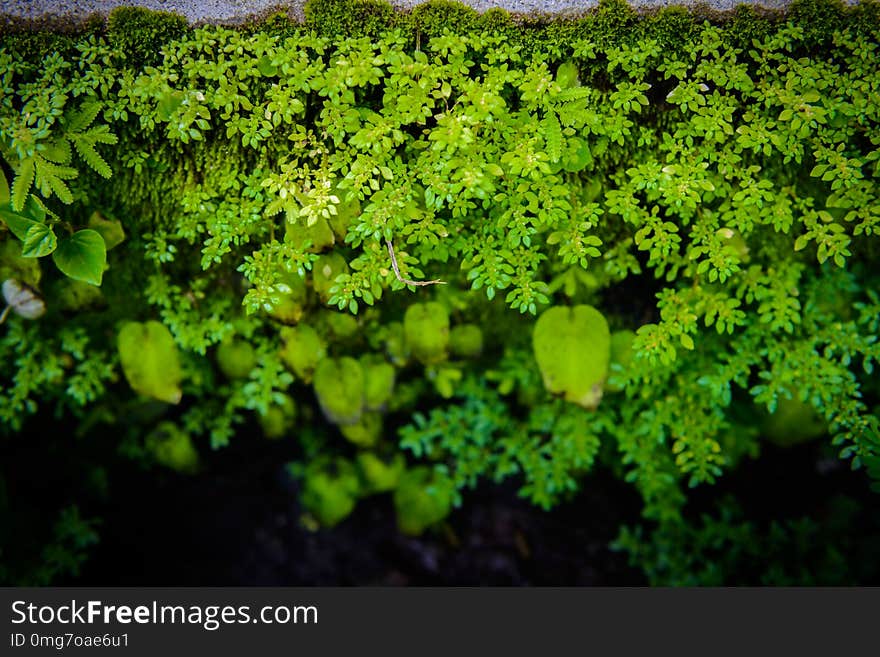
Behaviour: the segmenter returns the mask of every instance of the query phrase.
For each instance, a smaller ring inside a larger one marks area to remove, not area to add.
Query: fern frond
[[[68,134],[68,138],[73,144],[81,158],[94,170],[104,178],[109,178],[112,174],[111,168],[96,149],[96,144],[117,144],[117,137],[109,129],[108,125],[98,125],[83,132]]]
[[[78,136],[72,139],[77,152],[82,159],[95,171],[100,175],[105,178],[111,177],[112,173],[110,166],[98,152],[95,147],[95,140],[90,139],[85,136]]]
[[[30,157],[21,161],[13,181],[11,193],[13,208],[16,212],[22,211],[35,178],[35,157]]]
[[[78,133],[87,129],[93,122],[102,108],[102,104],[98,101],[86,101],[81,106],[79,110],[71,115],[66,122],[67,131],[73,133]]]
[[[559,93],[556,96],[554,100],[558,103],[566,103],[589,98],[592,92],[591,87],[572,87],[564,89]]]
[[[35,163],[36,183],[44,197],[49,197],[53,193],[65,204],[73,203],[73,196],[69,188],[64,181],[76,178],[79,173],[74,168],[57,165],[39,156],[35,157]]]
[[[56,164],[64,165],[69,163],[71,158],[71,150],[69,142],[65,138],[60,138],[45,145],[41,144],[37,149],[42,157]]]
[[[541,124],[545,139],[548,155],[553,162],[558,161],[561,156],[562,148],[562,130],[558,118],[554,112],[548,112],[542,120]]]

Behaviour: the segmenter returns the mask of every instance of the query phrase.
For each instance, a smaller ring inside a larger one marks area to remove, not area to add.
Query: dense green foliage
[[[597,461],[634,484],[644,500],[645,531],[624,533],[619,544],[638,556],[656,582],[689,580],[657,565],[664,542],[708,530],[687,525],[687,489],[713,483],[745,458],[758,457],[775,413],[789,412],[789,443],[820,437],[836,446],[840,457],[880,478],[877,359],[880,204],[880,12],[877,5],[796,4],[787,16],[759,16],[745,8],[714,22],[674,9],[646,19],[611,1],[583,20],[519,26],[501,11],[479,16],[458,6],[432,3],[406,15],[374,2],[312,2],[303,26],[278,16],[250,28],[188,27],[172,17],[127,10],[113,15],[106,29],[50,38],[10,32],[0,46],[0,219],[0,278],[18,280],[45,302],[45,316],[27,320],[13,302],[0,335],[0,432],[14,438],[34,414],[53,414],[66,425],[121,432],[120,449],[136,458],[196,472],[199,451],[222,448],[258,421],[268,438],[300,439],[305,458],[292,466],[314,521],[331,526],[350,514],[361,496],[392,491],[402,532],[417,533],[442,520],[480,480],[516,479],[523,496],[548,510],[574,492]],[[747,530],[728,540],[753,541]]]

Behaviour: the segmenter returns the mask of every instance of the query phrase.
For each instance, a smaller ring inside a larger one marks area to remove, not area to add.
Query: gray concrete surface
[[[96,12],[104,14],[119,6],[139,6],[151,9],[175,12],[186,17],[191,23],[218,22],[239,22],[251,16],[276,8],[287,10],[292,16],[301,17],[304,0],[65,0],[0,0],[0,13],[27,18],[37,18],[51,16],[80,18]],[[481,12],[493,7],[500,7],[512,12],[532,15],[551,14],[569,15],[595,7],[599,0],[459,0]],[[705,0],[705,4],[720,10],[728,10],[739,4],[751,4],[769,8],[781,8],[788,4],[790,0]],[[629,0],[634,7],[647,9],[675,5],[696,4],[691,0]],[[403,10],[420,4],[419,0],[391,0],[391,4]]]

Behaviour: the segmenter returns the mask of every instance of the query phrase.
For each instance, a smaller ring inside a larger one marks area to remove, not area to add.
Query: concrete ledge
[[[302,18],[305,0],[65,0],[0,0],[0,14],[27,19],[47,19],[56,18],[81,19],[95,13],[105,15],[117,7],[134,6],[179,14],[193,24],[210,23],[238,23],[270,11],[284,11],[296,18]],[[459,0],[462,4],[470,6],[479,12],[498,7],[513,13],[533,16],[562,15],[574,15],[598,7],[598,0]],[[700,5],[721,11],[730,10],[742,4],[771,9],[781,9],[790,4],[791,0],[704,0],[697,2],[686,0],[630,0],[630,5],[637,9],[651,10],[672,6],[691,6]],[[391,5],[400,9],[410,9],[422,3],[418,0],[390,0]]]

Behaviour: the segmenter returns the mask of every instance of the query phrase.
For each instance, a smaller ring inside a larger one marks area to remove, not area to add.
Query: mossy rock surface
[[[333,246],[336,241],[333,229],[326,219],[322,218],[311,226],[307,226],[304,221],[287,222],[285,233],[285,241],[298,248],[303,248],[307,242],[311,243],[307,251],[313,253],[319,253]]]

